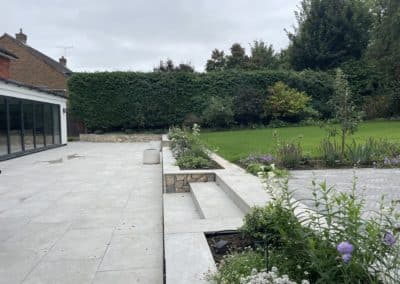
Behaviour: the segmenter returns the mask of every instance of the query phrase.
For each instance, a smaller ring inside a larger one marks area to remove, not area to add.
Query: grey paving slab
[[[163,274],[162,268],[145,268],[141,269],[130,270],[112,271],[102,271],[97,273],[95,278],[93,282],[95,284],[106,284],[110,283],[117,284],[132,283],[130,284],[140,283],[144,284],[151,283],[162,283],[162,272]]]
[[[400,200],[400,169],[333,169],[331,170],[299,171],[290,171],[289,188],[295,192],[295,198],[302,201],[305,205],[312,206],[311,197],[312,199],[312,181],[315,180],[317,184],[326,181],[328,186],[334,186],[338,192],[350,192],[355,177],[356,179],[357,193],[365,197],[366,203],[366,209],[373,211],[379,209],[381,197],[385,195],[387,205],[392,201]]]
[[[203,233],[185,233],[183,234],[169,234],[165,236],[166,264],[166,283],[191,283],[195,284],[210,283],[207,280],[207,274],[216,271],[216,267],[210,250],[204,235]]]
[[[133,283],[163,283],[162,198],[161,165],[142,165],[142,153],[149,143],[93,143],[75,142],[63,147],[30,155],[0,163],[0,253],[0,283]]]
[[[238,218],[243,218],[244,214],[235,204],[230,198],[217,184],[213,182],[209,182],[205,183],[190,183],[191,192],[194,200],[199,212],[203,219],[215,219]]]

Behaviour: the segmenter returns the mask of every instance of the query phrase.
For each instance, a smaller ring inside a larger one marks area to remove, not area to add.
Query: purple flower
[[[352,253],[354,249],[353,245],[349,242],[347,241],[346,241],[339,243],[337,246],[337,251],[341,254],[343,255],[348,254],[352,255],[350,254]]]
[[[343,254],[342,256],[343,262],[348,263],[351,259],[351,254]]]
[[[386,245],[392,247],[396,243],[397,239],[391,232],[387,231],[384,236],[383,241]]]

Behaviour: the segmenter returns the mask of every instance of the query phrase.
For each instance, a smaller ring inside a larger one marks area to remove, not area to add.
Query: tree
[[[176,67],[171,59],[167,59],[166,62],[165,62],[161,60],[159,66],[154,68],[153,67],[153,72],[189,72],[193,73],[195,71],[193,65],[192,67],[190,63],[182,63],[177,66]]]
[[[392,114],[400,114],[400,96],[399,92],[400,84],[400,1],[396,0],[372,0],[371,8],[374,19],[371,41],[367,54],[367,58],[383,75],[381,79],[384,85],[386,86],[387,94],[391,98]]]
[[[345,141],[347,136],[354,133],[357,129],[358,125],[361,120],[362,113],[357,110],[354,103],[352,94],[347,80],[345,75],[342,70],[338,68],[336,71],[335,86],[335,90],[334,94],[329,102],[333,110],[336,120],[340,123],[341,150],[342,156],[344,155],[345,145]],[[336,131],[333,131],[334,134]]]
[[[263,41],[258,41],[256,40],[251,47],[251,50],[250,65],[252,69],[273,69],[277,68],[278,64],[278,60],[272,45],[268,45]]]
[[[337,67],[342,63],[350,59],[359,59],[363,54],[368,44],[369,38],[369,31],[372,23],[372,19],[365,0],[302,0],[300,8],[296,15],[298,26],[293,33],[288,33],[290,44],[288,51],[289,60],[293,68],[297,70],[301,70],[309,68],[325,70]]]
[[[248,66],[249,59],[247,55],[245,54],[245,50],[239,43],[235,43],[230,47],[231,55],[227,56],[227,68],[230,69],[246,69]]]
[[[215,48],[212,52],[211,59],[208,60],[206,66],[206,70],[207,72],[212,71],[222,71],[226,69],[226,60],[225,56],[224,51],[216,49]]]

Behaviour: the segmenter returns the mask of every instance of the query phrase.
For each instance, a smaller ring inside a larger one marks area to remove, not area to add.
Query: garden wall
[[[68,82],[70,109],[75,116],[83,120],[89,129],[97,129],[112,130],[146,128],[163,128],[172,125],[178,125],[191,117],[200,116],[212,96],[223,97],[232,97],[241,89],[251,88],[262,91],[266,95],[267,88],[278,81],[282,81],[291,87],[305,92],[313,98],[313,104],[315,108],[325,115],[330,112],[325,103],[333,92],[332,83],[332,77],[325,73],[310,71],[297,72],[291,71],[251,71],[247,72],[239,71],[200,73],[173,72],[165,73],[157,72],[151,73],[117,72],[75,73]]]

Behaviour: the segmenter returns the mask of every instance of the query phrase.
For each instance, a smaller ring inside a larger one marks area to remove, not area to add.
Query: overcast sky
[[[59,58],[64,52],[61,46],[74,46],[67,51],[68,67],[75,71],[129,70],[138,71],[151,71],[161,59],[171,58],[175,63],[191,62],[197,71],[202,71],[206,62],[214,48],[224,49],[226,53],[233,42],[238,42],[249,51],[249,45],[253,40],[260,39],[272,44],[276,50],[287,47],[288,41],[284,28],[290,29],[295,22],[294,12],[300,0],[147,0],[124,0],[35,0],[31,1],[13,0],[3,2],[0,26],[4,32],[13,35],[22,27],[28,38],[28,44],[55,59]]]

